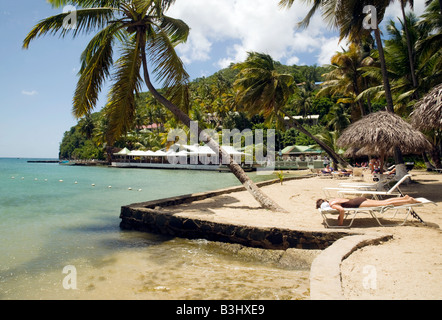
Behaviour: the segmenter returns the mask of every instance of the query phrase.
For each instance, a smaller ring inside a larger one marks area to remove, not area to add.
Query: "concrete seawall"
[[[266,228],[207,221],[191,215],[185,216],[178,216],[168,213],[165,208],[189,203],[244,190],[244,187],[240,186],[213,191],[179,196],[123,206],[120,215],[121,221],[120,228],[128,230],[134,230],[192,239],[204,239],[221,242],[236,243],[247,246],[268,249],[286,249],[290,248],[307,249],[325,249],[342,237],[353,234],[352,232],[327,230],[319,231],[297,230],[270,227]],[[257,184],[263,186],[279,182],[278,179]]]

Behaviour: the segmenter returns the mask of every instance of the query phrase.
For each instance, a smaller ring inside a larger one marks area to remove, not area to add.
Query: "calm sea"
[[[217,244],[206,241],[170,238],[152,234],[120,230],[120,207],[127,204],[238,185],[236,178],[230,173],[176,170],[122,169],[99,167],[64,166],[57,164],[27,163],[27,159],[0,158],[0,299],[302,299],[308,296],[308,270],[297,270],[285,269],[272,263],[264,263],[259,257],[239,256]],[[270,178],[251,174],[253,180]]]

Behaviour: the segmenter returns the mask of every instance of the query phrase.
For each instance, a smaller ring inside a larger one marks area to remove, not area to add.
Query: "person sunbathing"
[[[368,199],[364,197],[359,197],[351,199],[340,198],[334,199],[328,201],[323,199],[318,199],[316,203],[316,208],[326,210],[334,209],[339,211],[338,221],[338,225],[342,226],[345,214],[345,208],[377,207],[380,206],[390,206],[388,205],[398,206],[408,204],[420,203],[419,201],[407,195],[401,197],[391,198],[384,200],[376,200]]]

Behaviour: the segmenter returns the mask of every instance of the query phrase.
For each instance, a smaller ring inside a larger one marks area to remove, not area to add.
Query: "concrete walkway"
[[[343,300],[344,298],[341,281],[341,262],[356,250],[365,246],[378,244],[382,242],[390,240],[394,236],[386,234],[377,235],[359,235],[347,236],[338,240],[322,252],[312,263],[310,274],[310,296],[312,300]]]

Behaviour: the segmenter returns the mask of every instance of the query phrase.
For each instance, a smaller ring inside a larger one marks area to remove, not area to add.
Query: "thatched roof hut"
[[[431,90],[429,93],[416,103],[415,110],[412,114],[412,125],[416,128],[421,130],[434,129],[442,129],[442,83]]]
[[[381,111],[369,115],[350,125],[343,133],[336,143],[340,147],[348,147],[358,155],[364,154],[367,155],[380,155],[382,164],[385,155],[392,154],[397,146],[404,154],[417,154],[430,149],[431,145],[422,133],[414,128],[400,117],[390,112],[385,111]]]
[[[385,151],[378,148],[370,148],[367,146],[365,146],[361,148],[352,147],[348,148],[343,155],[345,156],[343,157],[354,158],[366,156],[380,156],[382,153],[386,156],[393,156],[394,154],[394,150],[393,148],[389,150]]]

